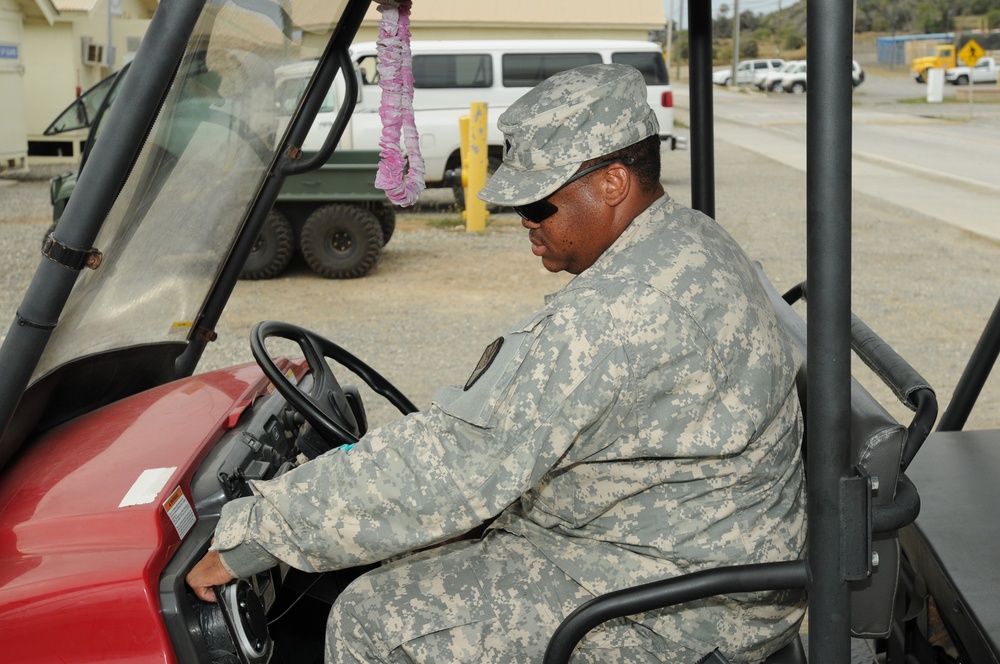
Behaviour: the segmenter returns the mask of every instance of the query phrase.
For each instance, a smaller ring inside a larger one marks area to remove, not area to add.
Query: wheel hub
[[[329,239],[329,245],[334,252],[343,253],[348,253],[353,247],[353,243],[349,233],[341,231],[333,232]]]

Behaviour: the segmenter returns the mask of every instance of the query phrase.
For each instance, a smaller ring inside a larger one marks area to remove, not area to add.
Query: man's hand
[[[218,551],[209,551],[192,569],[186,577],[186,581],[198,598],[204,601],[217,602],[213,587],[227,583],[234,578],[223,565]]]

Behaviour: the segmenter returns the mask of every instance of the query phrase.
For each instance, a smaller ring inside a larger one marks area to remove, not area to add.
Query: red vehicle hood
[[[30,443],[0,477],[0,625],[5,661],[175,661],[160,615],[157,587],[159,575],[196,518],[191,508],[189,484],[196,468],[224,432],[235,425],[241,411],[268,386],[255,364],[177,381],[121,401],[60,426]]]

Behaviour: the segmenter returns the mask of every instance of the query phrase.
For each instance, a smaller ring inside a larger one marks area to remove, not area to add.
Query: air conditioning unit
[[[104,45],[91,43],[85,45],[84,52],[84,64],[91,65],[105,65],[105,52]]]
[[[114,61],[115,56],[114,47],[109,47],[103,44],[95,43],[92,37],[86,36],[81,38],[81,59],[83,64],[93,66],[107,66]]]

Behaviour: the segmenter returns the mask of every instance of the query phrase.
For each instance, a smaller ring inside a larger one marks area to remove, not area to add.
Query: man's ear
[[[613,207],[619,205],[627,198],[631,188],[635,186],[635,182],[631,172],[627,167],[620,163],[615,163],[610,166],[604,171],[603,188],[604,202],[608,205]]]

